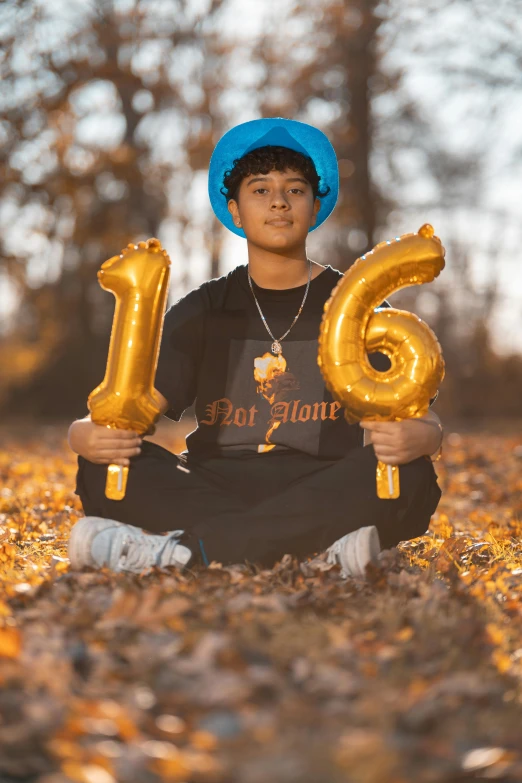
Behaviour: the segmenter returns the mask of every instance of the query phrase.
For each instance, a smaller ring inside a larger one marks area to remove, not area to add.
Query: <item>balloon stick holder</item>
[[[128,467],[114,464],[110,464],[107,471],[107,477],[106,481],[105,494],[107,498],[118,501],[123,499],[125,496],[129,469]]]
[[[380,499],[397,499],[400,495],[400,487],[399,470],[398,466],[387,465],[380,461],[378,461],[376,473],[377,494]]]

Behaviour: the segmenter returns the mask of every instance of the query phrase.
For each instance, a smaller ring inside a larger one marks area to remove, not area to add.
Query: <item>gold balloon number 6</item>
[[[88,405],[93,422],[110,428],[129,429],[144,434],[160,415],[160,398],[153,386],[157,365],[163,318],[168,290],[170,267],[170,259],[157,238],[136,245],[130,244],[121,254],[106,261],[98,272],[98,279],[102,288],[113,293],[116,299],[105,377],[101,384],[92,391],[88,398]],[[108,469],[105,493],[109,499],[120,500],[125,496],[129,467],[110,464]]]
[[[379,306],[390,294],[408,286],[432,282],[444,267],[445,250],[431,225],[426,224],[415,234],[408,234],[381,243],[354,263],[337,286],[326,304],[320,331],[318,362],[328,387],[336,399],[343,404],[347,421],[352,424],[362,420],[389,421],[424,416],[444,374],[444,363],[440,346],[434,333],[420,318],[409,312]],[[400,495],[399,468],[379,462],[377,468],[377,495],[382,498],[396,498]],[[368,354],[380,351],[389,358],[391,365],[387,371],[379,372],[370,365]]]

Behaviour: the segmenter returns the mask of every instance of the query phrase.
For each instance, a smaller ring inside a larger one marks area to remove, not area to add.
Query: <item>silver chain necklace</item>
[[[301,305],[297,313],[288,330],[279,338],[275,338],[268,326],[266,319],[262,311],[254,292],[252,281],[249,270],[247,271],[250,288],[256,305],[263,323],[268,333],[273,341],[271,348],[271,350],[274,355],[278,355],[282,353],[282,348],[281,343],[287,336],[297,321],[304,307],[310,285],[312,273],[312,263],[310,259],[306,259],[309,261],[309,271],[307,284]]]

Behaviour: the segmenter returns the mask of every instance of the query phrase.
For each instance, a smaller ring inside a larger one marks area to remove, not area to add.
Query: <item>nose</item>
[[[285,210],[289,209],[289,202],[286,194],[284,189],[275,188],[270,207],[272,211]]]

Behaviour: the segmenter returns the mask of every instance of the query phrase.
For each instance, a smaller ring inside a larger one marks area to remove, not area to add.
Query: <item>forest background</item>
[[[103,377],[115,300],[97,285],[96,269],[128,243],[158,235],[173,261],[170,301],[175,301],[196,285],[247,261],[245,242],[226,233],[213,217],[206,195],[207,166],[214,144],[231,125],[260,116],[284,116],[312,123],[328,133],[339,157],[341,188],[338,206],[330,220],[310,238],[311,257],[344,270],[378,241],[433,223],[447,250],[447,266],[439,280],[425,289],[412,288],[392,298],[394,304],[414,310],[434,328],[443,346],[448,371],[437,406],[441,415],[462,421],[522,414],[521,278],[517,270],[522,233],[520,198],[522,82],[519,44],[522,25],[514,0],[311,0],[46,0],[6,0],[0,8],[0,167],[0,414],[5,423],[22,418],[53,420],[85,415],[87,396]]]

